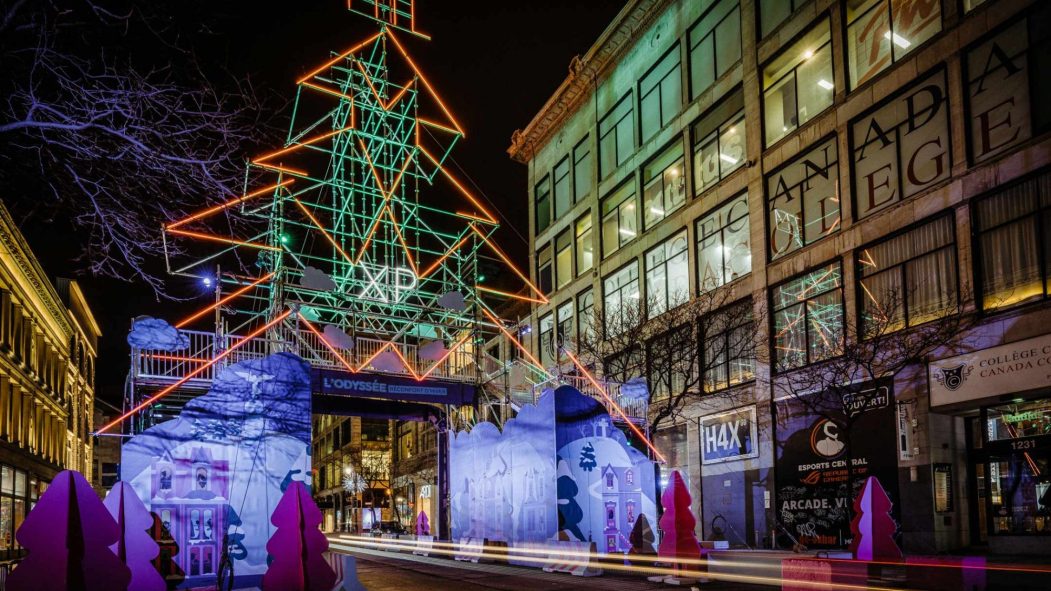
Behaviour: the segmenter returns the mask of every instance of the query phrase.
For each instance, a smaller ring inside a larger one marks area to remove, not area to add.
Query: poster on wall
[[[758,457],[758,440],[756,418],[756,405],[700,418],[700,430],[702,457],[702,465]]]
[[[813,548],[842,548],[849,543],[853,501],[868,475],[877,477],[893,503],[891,515],[900,524],[894,397],[892,378],[881,379],[853,386],[838,403],[822,393],[789,397],[775,401],[776,493],[777,519],[800,543]],[[853,466],[852,478],[848,478],[848,464]],[[854,490],[847,491],[850,480]]]
[[[296,479],[310,484],[311,387],[308,364],[293,354],[280,353],[260,359],[248,360],[228,366],[217,375],[209,392],[187,403],[177,418],[155,425],[127,441],[122,447],[121,479],[130,484],[147,507],[156,514],[175,545],[165,550],[173,563],[170,571],[161,574],[185,576],[184,586],[214,584],[225,532],[239,587],[258,585],[269,561],[265,545],[273,533],[270,515],[285,489]]]

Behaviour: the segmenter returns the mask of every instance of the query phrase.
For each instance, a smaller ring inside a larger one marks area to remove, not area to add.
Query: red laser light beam
[[[351,373],[357,373],[357,370],[340,354],[338,350],[327,341],[322,333],[317,330],[302,314],[297,314],[301,322],[313,333],[318,337],[321,341]]]
[[[588,370],[583,366],[572,352],[563,347],[562,349],[575,365],[607,401],[625,421],[630,429],[639,437],[640,437],[661,463],[668,463],[665,458],[642,432],[632,421],[621,407],[605,392],[605,388],[601,386]]]
[[[102,434],[119,424],[132,415],[168,395],[180,386],[203,372],[213,365],[226,357],[236,350],[290,315],[292,311],[286,310],[269,322],[236,342],[218,355],[172,384],[157,393],[96,431],[95,435]]]
[[[175,324],[175,328],[181,328],[196,319],[210,311],[243,294],[274,276],[275,272],[270,272],[247,285],[231,293],[214,303]]]
[[[205,217],[246,201],[250,199],[287,185],[293,183],[295,179],[288,179],[276,184],[268,186],[253,192],[212,207],[196,212],[181,220],[168,224],[165,228],[169,230],[198,219]]]

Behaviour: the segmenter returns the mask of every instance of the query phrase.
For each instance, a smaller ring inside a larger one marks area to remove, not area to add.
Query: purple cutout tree
[[[146,508],[129,484],[119,481],[110,491],[104,501],[105,506],[118,525],[118,541],[110,548],[130,571],[131,579],[128,591],[165,591],[168,587],[152,561],[159,555],[159,547],[150,534],[155,518]]]
[[[327,539],[318,529],[322,521],[322,514],[312,499],[306,485],[300,481],[293,481],[284,492],[271,517],[271,522],[277,529],[265,547],[273,560],[263,578],[262,586],[264,591],[332,591],[337,579],[336,574],[323,556],[328,547]]]
[[[865,482],[853,505],[855,516],[851,524],[853,537],[850,548],[855,559],[867,560],[896,561],[902,560],[902,552],[893,539],[897,526],[890,514],[893,504],[876,477],[870,476]]]
[[[658,522],[664,533],[658,548],[659,557],[673,564],[677,571],[687,570],[679,563],[679,559],[698,559],[700,555],[700,547],[694,532],[696,521],[690,506],[692,499],[679,471],[672,471],[668,486],[660,500],[665,511]]]
[[[28,550],[28,555],[8,576],[5,587],[12,591],[126,591],[130,578],[129,571],[109,547],[118,540],[118,527],[85,478],[78,472],[67,470],[58,474],[15,534],[17,541]]]
[[[418,515],[416,522],[416,530],[415,532],[417,536],[425,536],[430,535],[429,528],[429,520],[426,513],[421,510]]]

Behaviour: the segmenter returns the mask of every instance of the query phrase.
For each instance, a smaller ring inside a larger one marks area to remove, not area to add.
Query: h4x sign
[[[700,429],[702,456],[702,464],[708,464],[733,460],[758,457],[758,449],[755,405],[701,418]]]

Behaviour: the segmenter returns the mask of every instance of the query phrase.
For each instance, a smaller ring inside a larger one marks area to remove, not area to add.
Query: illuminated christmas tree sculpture
[[[350,0],[350,11],[374,20],[379,31],[312,68],[298,80],[289,132],[283,146],[250,160],[243,194],[164,226],[168,267],[177,275],[193,277],[215,290],[215,302],[174,325],[182,329],[215,327],[217,345],[209,351],[191,348],[188,355],[171,355],[175,364],[185,362],[184,380],[132,403],[132,412],[142,411],[189,380],[207,376],[211,364],[238,359],[237,349],[254,350],[246,336],[295,352],[313,365],[349,371],[392,373],[420,380],[430,378],[470,381],[478,377],[478,343],[500,333],[522,347],[493,310],[500,299],[515,298],[546,304],[546,298],[492,241],[498,219],[446,164],[455,145],[466,133],[408,51],[408,38],[429,39],[415,29],[415,6],[412,0]],[[501,275],[513,284],[490,288],[478,264],[483,256],[509,271]],[[431,187],[440,184],[456,199],[428,197]],[[522,348],[524,360],[546,376],[535,357]]]

